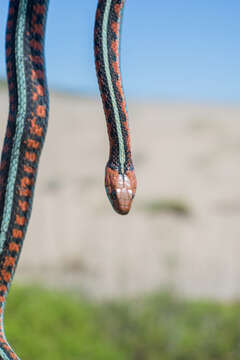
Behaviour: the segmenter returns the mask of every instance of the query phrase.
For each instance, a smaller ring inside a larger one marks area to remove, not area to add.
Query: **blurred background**
[[[41,160],[31,220],[6,311],[6,332],[11,342],[24,360],[37,359],[99,360],[103,359],[156,360],[232,360],[240,359],[240,261],[240,169],[239,164],[240,142],[240,66],[239,23],[240,4],[238,0],[186,1],[126,1],[122,31],[121,50],[121,66],[129,113],[133,155],[138,181],[137,194],[130,214],[123,218],[113,212],[104,190],[104,169],[108,156],[108,141],[103,111],[96,80],[93,52],[93,34],[96,0],[66,2],[60,0],[50,2],[46,39],[46,56],[48,80],[50,91],[50,113],[48,133]],[[1,141],[4,136],[8,110],[8,96],[5,82],[4,35],[7,14],[8,0],[3,0],[1,6],[0,67]]]

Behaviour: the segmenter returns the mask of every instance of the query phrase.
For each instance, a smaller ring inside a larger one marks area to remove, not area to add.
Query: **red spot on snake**
[[[22,238],[23,235],[21,230],[17,229],[13,229],[12,232],[12,233],[13,238]]]
[[[15,10],[13,7],[10,7],[9,10],[9,14],[12,15],[14,14]]]
[[[34,152],[30,152],[26,151],[25,153],[25,157],[28,161],[33,162],[37,161],[36,160],[36,154]]]
[[[32,80],[33,80],[37,79],[37,75],[35,70],[32,70],[32,78],[31,76]]]
[[[29,43],[31,47],[35,50],[42,51],[42,45],[41,43],[36,41],[37,40],[32,39]]]
[[[35,118],[31,120],[31,124],[30,133],[34,135],[36,135],[40,137],[42,136],[43,130],[43,129],[36,124],[36,118]]]
[[[21,180],[21,186],[24,187],[28,186],[33,182],[27,177],[23,177]]]
[[[119,4],[115,4],[114,9],[114,10],[118,17],[120,17],[121,11],[121,7],[123,7]]]
[[[114,31],[115,34],[117,34],[119,30],[119,23],[115,22],[113,22],[111,26],[113,31]]]
[[[5,144],[3,148],[3,153],[7,153],[9,149],[9,148],[8,144]]]
[[[6,161],[2,161],[0,166],[0,170],[3,170],[6,165]]]
[[[36,64],[40,64],[43,65],[43,59],[39,56],[37,56],[29,55],[30,61],[36,63]]]
[[[9,46],[6,50],[6,56],[10,56],[11,52],[11,48]]]
[[[35,170],[31,167],[26,165],[24,165],[24,171],[29,174],[33,174]]]
[[[11,242],[9,245],[9,250],[12,251],[18,252],[20,248],[20,245],[15,243],[16,242]],[[1,289],[1,285],[0,287],[0,291],[4,291],[2,290]]]
[[[117,58],[118,54],[118,40],[114,40],[116,41],[113,41],[111,46],[113,51],[114,51],[114,52]]]
[[[32,96],[32,100],[35,102],[37,101],[38,97],[37,93],[33,92]]]
[[[1,286],[0,284],[0,291],[4,293],[5,292],[7,291],[7,287],[6,286],[2,284]]]
[[[33,26],[32,32],[38,34],[42,36],[43,34],[43,26],[44,25],[40,24],[35,23]]]
[[[3,276],[4,281],[9,282],[11,278],[11,273],[7,272],[4,268],[1,272],[2,278]]]
[[[116,62],[114,61],[113,60],[112,65],[114,72],[118,74],[119,72],[119,66],[117,60]]]
[[[37,85],[36,88],[38,95],[43,96],[44,94],[44,89],[41,85]]]
[[[28,189],[22,188],[19,189],[19,194],[20,196],[29,197],[32,195],[32,191]]]
[[[16,218],[15,223],[21,226],[23,226],[25,223],[25,218],[22,216],[16,215]]]
[[[18,204],[20,208],[23,212],[26,212],[28,208],[28,203],[26,201],[22,201],[20,200],[19,199]]]
[[[36,109],[36,112],[37,116],[41,117],[43,117],[41,118],[46,117],[46,107],[43,105],[38,105]]]
[[[40,145],[40,142],[37,141],[32,139],[27,139],[27,145],[29,148],[38,149],[39,149]]]
[[[44,75],[43,71],[39,70],[32,70],[32,80],[41,79],[45,78],[44,77]]]
[[[43,5],[37,4],[33,6],[33,10],[38,14],[44,15],[46,10],[46,7]]]
[[[16,262],[16,258],[10,256],[6,256],[5,258],[4,265],[6,267],[10,266],[14,266],[15,262]],[[1,302],[1,298],[0,296],[0,300]]]
[[[13,21],[11,20],[9,20],[7,24],[7,30],[10,30],[11,29],[13,25]]]

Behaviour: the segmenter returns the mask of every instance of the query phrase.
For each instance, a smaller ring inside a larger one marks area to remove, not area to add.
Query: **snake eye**
[[[117,197],[116,195],[116,191],[112,189],[112,192],[111,190],[110,192],[108,187],[105,187],[108,198],[112,205],[113,205],[113,202],[116,201]]]
[[[113,189],[110,195],[113,201],[116,201],[117,199],[117,195],[115,190]]]

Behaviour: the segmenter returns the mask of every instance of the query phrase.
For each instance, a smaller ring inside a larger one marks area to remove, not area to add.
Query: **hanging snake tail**
[[[39,159],[44,140],[47,127],[48,109],[48,92],[45,74],[44,47],[44,39],[48,0],[10,0],[6,36],[6,58],[10,104],[7,129],[2,152],[0,171],[0,299],[0,359],[6,360],[19,359],[8,343],[4,333],[4,326],[3,322],[5,302],[17,264],[26,232],[31,212],[35,184]]]
[[[124,0],[99,0],[96,15],[94,37],[94,46],[96,70],[106,119],[110,146],[109,159],[106,166],[105,179],[105,188],[110,201],[114,209],[121,214],[128,214],[136,191],[136,179],[131,155],[130,140],[128,121],[128,117],[121,79],[119,54],[120,32],[121,20],[124,4]]]

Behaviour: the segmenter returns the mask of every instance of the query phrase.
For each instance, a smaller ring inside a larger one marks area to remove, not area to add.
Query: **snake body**
[[[96,14],[95,29],[95,60],[99,86],[103,103],[107,125],[110,147],[109,159],[106,166],[105,179],[105,188],[110,201],[117,212],[121,214],[126,214],[130,211],[131,204],[136,192],[136,179],[131,155],[130,140],[128,121],[128,117],[121,79],[119,59],[120,28],[121,22],[121,17],[123,10],[124,0],[99,0]]]
[[[0,169],[0,359],[6,360],[19,359],[5,338],[3,319],[4,315],[4,308],[10,285],[16,269],[30,217],[39,160],[47,129],[48,113],[48,92],[45,68],[44,49],[44,39],[48,5],[48,0],[10,0],[6,36],[6,58],[9,94],[9,115],[2,153]],[[136,181],[131,156],[127,111],[122,88],[119,64],[119,42],[120,22],[123,6],[123,0],[99,0],[97,9],[95,27],[95,54],[97,74],[106,117],[110,146],[110,155],[106,168],[105,185],[108,196],[115,210],[121,214],[126,214],[130,209],[132,200],[136,190]]]
[[[4,306],[11,281],[15,271],[25,235],[31,212],[34,188],[36,178],[39,159],[47,127],[48,109],[48,93],[45,73],[44,58],[44,37],[48,0],[11,0],[9,6],[6,39],[6,56],[10,102],[9,117],[2,155],[0,175],[0,216],[1,220],[0,231],[0,314],[0,355],[2,359],[18,359],[16,355],[8,344],[4,334],[3,321]]]

